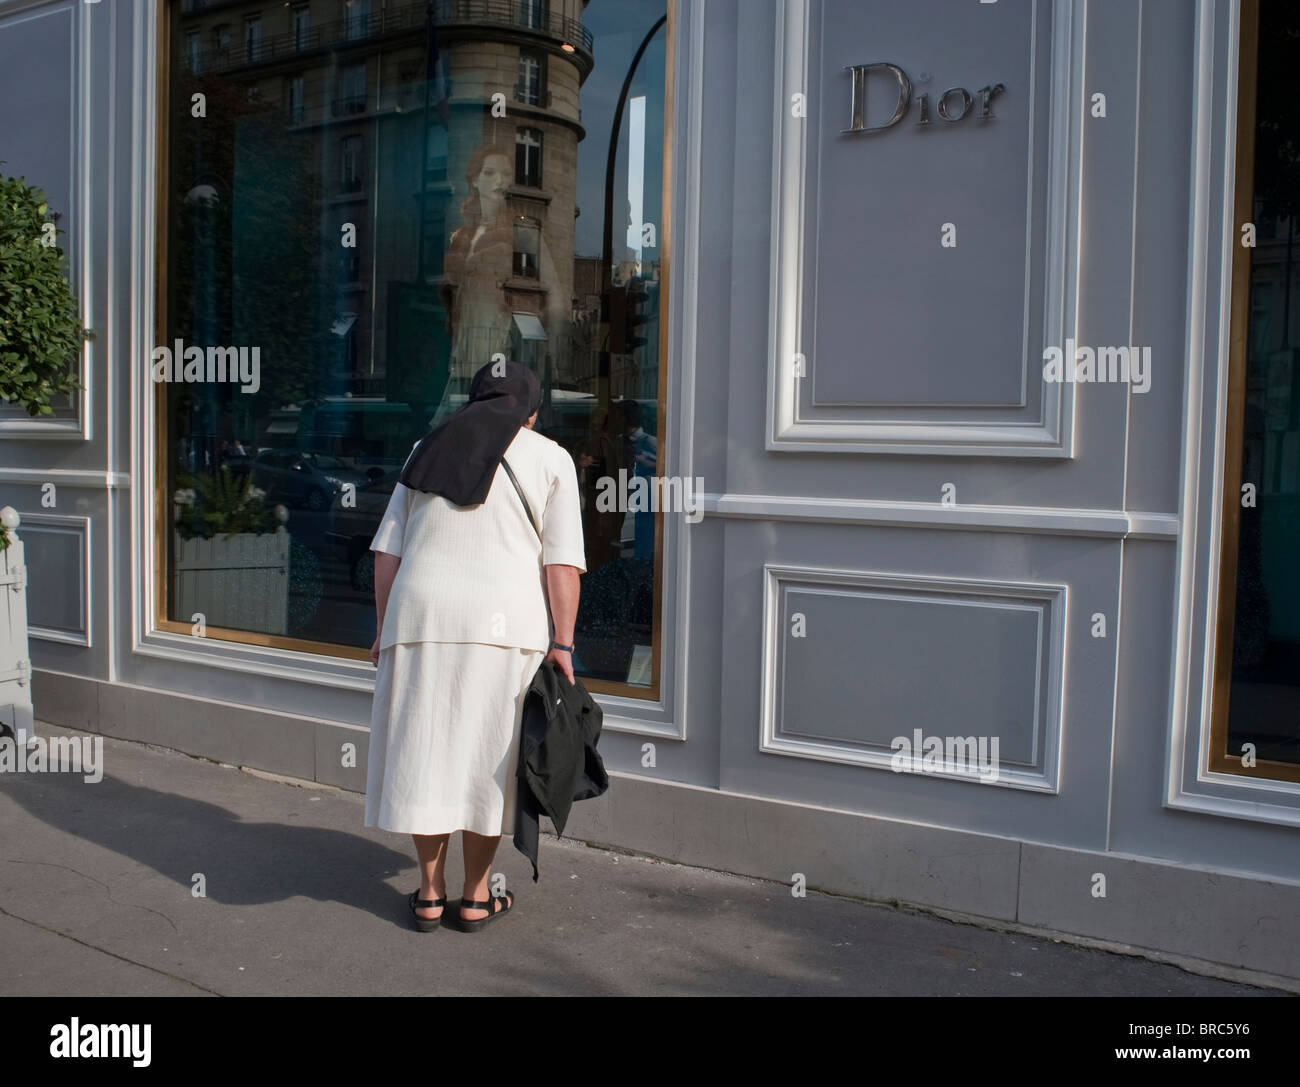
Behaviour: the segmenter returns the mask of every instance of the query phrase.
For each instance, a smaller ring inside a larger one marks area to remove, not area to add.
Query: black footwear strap
[[[412,901],[414,905],[419,908],[435,908],[446,905],[446,897],[432,900],[417,899],[418,892],[418,888],[412,895]]]

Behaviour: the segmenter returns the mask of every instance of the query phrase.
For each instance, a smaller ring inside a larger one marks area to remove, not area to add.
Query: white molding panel
[[[1042,382],[1041,354],[1035,345],[1024,342],[1023,379],[1042,383],[1039,416],[1022,422],[1011,407],[1002,419],[972,419],[939,403],[915,405],[903,416],[893,404],[887,415],[844,403],[832,407],[803,402],[801,384],[816,370],[811,333],[801,312],[811,273],[807,195],[818,183],[808,168],[808,127],[820,121],[793,116],[787,105],[794,93],[807,91],[816,65],[809,56],[810,20],[817,0],[789,0],[776,6],[777,48],[775,76],[773,186],[766,448],[771,451],[908,453],[915,454],[1069,458],[1073,456],[1074,384]],[[1030,146],[1030,218],[1034,202],[1033,177],[1039,155],[1046,154],[1046,231],[1043,266],[1028,269],[1026,308],[1034,275],[1043,280],[1043,342],[1061,344],[1074,335],[1077,301],[1084,17],[1083,0],[1054,0],[1051,37],[1048,145],[1041,150]],[[1031,73],[1038,48],[1037,4],[1032,5]],[[803,380],[794,373],[796,354],[806,358]]]
[[[93,568],[91,562],[91,518],[82,516],[59,515],[42,512],[20,512],[21,519],[20,532],[26,546],[26,560],[29,571],[41,544],[31,538],[42,534],[72,536],[79,540],[80,563],[75,573],[78,611],[81,619],[80,628],[67,630],[40,626],[28,621],[29,637],[90,648],[92,644],[92,630]],[[29,592],[29,614],[31,609],[31,596]]]
[[[850,743],[832,738],[793,735],[781,729],[783,697],[781,687],[783,632],[780,625],[782,591],[791,586],[811,586],[823,591],[843,590],[846,596],[860,597],[865,589],[901,601],[918,600],[955,606],[1030,609],[1038,615],[1038,640],[1033,675],[1035,715],[1031,730],[1034,768],[1003,764],[994,786],[1049,793],[1058,793],[1062,739],[1067,587],[1062,584],[1010,582],[778,564],[764,564],[763,635],[759,750],[768,753],[895,772],[891,765],[892,752],[876,745]],[[954,770],[927,772],[929,776],[970,783],[971,776]]]

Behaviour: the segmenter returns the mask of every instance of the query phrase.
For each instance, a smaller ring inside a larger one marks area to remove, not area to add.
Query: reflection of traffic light
[[[633,289],[629,291],[628,300],[626,347],[628,353],[646,345],[654,322],[658,320],[658,285],[638,279],[633,281]]]

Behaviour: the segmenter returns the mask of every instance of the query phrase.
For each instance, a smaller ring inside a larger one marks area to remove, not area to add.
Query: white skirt
[[[543,651],[468,642],[421,642],[397,644],[381,651],[372,708],[364,824],[402,833],[441,834],[465,829],[484,836],[513,835],[517,784],[516,773],[524,699],[545,655]]]

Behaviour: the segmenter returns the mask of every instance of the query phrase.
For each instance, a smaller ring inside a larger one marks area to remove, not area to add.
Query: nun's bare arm
[[[580,595],[580,572],[578,568],[570,565],[548,564],[545,569],[550,607],[555,630],[554,641],[567,645],[572,645]],[[551,648],[545,659],[554,661],[571,683],[575,682],[572,666],[572,655],[568,652]]]
[[[392,585],[401,561],[399,556],[376,550],[374,554],[374,580],[377,621],[376,635],[370,654],[372,662],[377,668],[380,649],[380,637],[383,629],[385,612]]]

